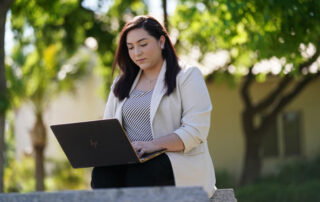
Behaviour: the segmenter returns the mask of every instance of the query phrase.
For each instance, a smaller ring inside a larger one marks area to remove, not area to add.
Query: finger
[[[137,145],[137,142],[133,142],[132,144],[133,148],[137,151],[141,149],[141,148],[138,143]]]
[[[139,149],[140,148],[136,145],[133,145],[133,148],[138,151]]]
[[[143,146],[139,143],[141,142],[136,141],[134,142],[132,142],[132,146],[136,148],[140,148]]]
[[[133,146],[134,149],[138,155],[139,155],[142,149],[142,148],[137,146],[136,144],[135,146]]]
[[[138,154],[139,154],[139,157],[142,157],[145,152],[143,149],[141,149]]]

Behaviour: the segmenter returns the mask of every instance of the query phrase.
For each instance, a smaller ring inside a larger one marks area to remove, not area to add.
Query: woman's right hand
[[[138,153],[139,157],[141,157],[145,154],[155,152],[163,149],[163,148],[152,141],[136,141],[132,143],[132,144],[137,153]]]

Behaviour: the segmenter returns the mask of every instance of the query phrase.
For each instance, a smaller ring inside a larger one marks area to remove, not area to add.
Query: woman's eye
[[[128,47],[129,50],[133,50],[133,47]]]
[[[142,48],[143,47],[147,46],[147,42],[146,44],[141,44]]]

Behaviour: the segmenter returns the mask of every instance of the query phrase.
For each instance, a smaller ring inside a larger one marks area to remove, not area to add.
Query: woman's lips
[[[139,63],[142,63],[146,60],[144,59],[140,59],[136,61]]]

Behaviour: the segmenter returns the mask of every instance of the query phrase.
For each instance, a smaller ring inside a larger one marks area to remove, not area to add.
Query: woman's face
[[[138,28],[140,29],[134,29],[128,32],[126,40],[127,45],[129,54],[131,60],[143,70],[152,70],[158,67],[159,69],[161,66],[163,61],[162,54],[162,47],[164,46],[165,38],[164,36],[161,36],[159,40],[158,40],[152,36],[145,30],[142,28]]]

